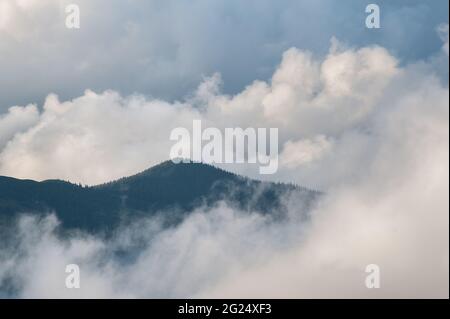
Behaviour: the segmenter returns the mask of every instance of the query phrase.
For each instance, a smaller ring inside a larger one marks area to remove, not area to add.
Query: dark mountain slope
[[[260,182],[241,177],[206,164],[196,163],[186,163],[174,164],[168,161],[133,176],[93,187],[85,187],[57,180],[38,182],[4,177],[0,177],[0,219],[9,221],[22,213],[37,214],[55,212],[65,228],[78,228],[89,231],[110,230],[122,220],[137,216],[146,216],[162,212],[174,212],[170,215],[173,223],[182,218],[193,209],[201,205],[211,205],[220,200],[225,200],[237,208],[247,211],[257,211],[263,213],[281,212],[282,208],[281,196],[287,192],[296,192],[301,197],[307,206],[319,193],[290,185]]]

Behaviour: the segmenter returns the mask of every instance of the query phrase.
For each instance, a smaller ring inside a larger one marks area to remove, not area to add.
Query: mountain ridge
[[[54,212],[60,220],[65,228],[91,231],[112,230],[124,219],[141,216],[151,216],[164,212],[174,212],[174,214],[164,214],[171,217],[170,223],[175,223],[181,220],[197,207],[202,206],[209,207],[220,201],[225,201],[235,209],[266,214],[281,211],[283,207],[282,196],[287,193],[293,192],[304,199],[305,205],[308,205],[321,193],[293,185],[260,181],[247,178],[207,164],[191,162],[175,164],[171,161],[166,161],[135,174],[95,186],[84,186],[56,179],[39,181],[0,176],[0,220],[9,220],[21,214],[41,214]]]

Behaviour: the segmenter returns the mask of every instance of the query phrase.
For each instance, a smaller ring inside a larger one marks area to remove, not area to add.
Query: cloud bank
[[[133,225],[118,229],[115,236],[109,240],[81,234],[60,237],[57,231],[57,219],[52,216],[39,220],[29,217],[21,217],[17,227],[9,230],[8,244],[0,249],[0,290],[4,297],[49,298],[212,298],[434,298],[448,298],[449,245],[448,240],[448,161],[447,141],[443,133],[434,140],[437,144],[430,145],[428,138],[418,139],[418,145],[404,145],[403,151],[414,150],[416,156],[423,150],[422,156],[411,158],[407,152],[395,160],[404,164],[402,169],[387,165],[382,156],[400,145],[396,143],[385,144],[381,153],[367,169],[365,180],[344,185],[331,192],[314,208],[308,221],[303,220],[296,198],[286,198],[285,205],[290,209],[287,218],[281,221],[254,213],[240,212],[221,204],[209,209],[200,207],[175,228],[163,229],[158,219],[137,220]],[[65,264],[79,264],[81,272],[81,289],[65,289]],[[381,267],[381,289],[369,289],[365,288],[365,266],[374,263]],[[136,257],[125,258],[117,252],[134,252],[139,251]],[[394,135],[403,141],[403,133]]]
[[[124,97],[111,89],[100,94],[89,90],[81,96],[69,101],[61,101],[54,93],[48,96],[41,111],[36,105],[10,108],[0,119],[0,174],[39,180],[57,178],[88,184],[102,183],[138,172],[167,159],[173,142],[168,139],[174,127],[191,128],[193,119],[201,119],[203,127],[212,126],[221,129],[228,127],[278,127],[280,136],[280,168],[278,173],[269,177],[273,180],[299,183],[313,188],[326,190],[354,178],[363,178],[367,167],[386,142],[390,142],[392,137],[386,135],[386,130],[392,126],[401,132],[403,124],[416,125],[408,118],[426,115],[431,127],[442,121],[440,117],[448,111],[448,80],[442,79],[439,72],[443,62],[448,67],[448,56],[445,47],[431,59],[401,67],[398,60],[384,48],[376,46],[353,48],[333,39],[328,53],[324,58],[316,57],[310,52],[292,48],[286,51],[270,81],[256,81],[234,96],[221,92],[222,79],[218,73],[206,78],[189,98],[177,103],[135,95]],[[224,165],[224,168],[252,177],[260,177],[254,165]],[[400,109],[404,109],[398,124],[391,123],[390,117]],[[412,132],[404,136],[404,142],[417,139]],[[442,36],[445,41],[445,27],[440,27]],[[386,156],[386,164],[392,159]]]

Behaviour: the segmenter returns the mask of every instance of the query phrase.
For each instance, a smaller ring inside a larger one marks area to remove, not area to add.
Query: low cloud
[[[430,145],[430,139],[418,139],[416,145],[405,145],[400,133],[401,144],[391,143],[384,145],[382,154],[398,147],[424,154],[419,158],[406,156],[396,159],[403,164],[403,170],[386,165],[380,154],[367,168],[366,177],[357,182],[349,182],[323,197],[310,213],[310,219],[305,220],[296,197],[287,197],[284,202],[289,212],[284,220],[274,220],[268,215],[263,216],[256,213],[241,212],[222,203],[212,208],[198,208],[176,227],[163,228],[158,218],[138,220],[133,224],[118,229],[113,237],[108,240],[80,233],[67,236],[59,236],[57,219],[53,216],[38,220],[32,217],[22,217],[16,228],[10,229],[11,236],[0,249],[0,290],[5,297],[46,298],[187,298],[191,297],[258,298],[316,298],[448,298],[449,245],[448,240],[448,151],[443,133],[434,140],[438,144]],[[77,263],[81,271],[81,289],[65,289],[65,265]],[[365,266],[374,263],[381,267],[381,289],[367,289],[365,285]]]

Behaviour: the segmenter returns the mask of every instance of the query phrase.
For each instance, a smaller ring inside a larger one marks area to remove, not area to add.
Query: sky
[[[120,231],[113,244],[81,233],[65,239],[57,237],[58,221],[52,216],[40,221],[24,217],[14,229],[19,249],[1,251],[0,277],[13,273],[21,286],[20,296],[115,297],[387,297],[448,297],[449,113],[448,61],[449,57],[448,1],[377,1],[381,9],[381,29],[366,29],[365,1],[145,1],[80,1],[81,29],[66,30],[59,1],[0,0],[0,165],[0,175],[39,180],[54,178],[91,185],[134,174],[167,159],[172,145],[168,135],[174,127],[191,127],[194,118],[220,129],[228,127],[279,127],[279,171],[269,177],[260,176],[252,165],[231,165],[223,168],[251,177],[294,183],[326,192],[307,225],[299,223],[295,199],[285,199],[292,216],[286,223],[273,223],[256,214],[244,214],[222,205],[212,208],[200,207],[176,229],[161,230],[154,219]],[[135,236],[142,236],[149,246],[134,264],[123,266],[111,257],[111,246],[130,243]],[[85,271],[85,289],[70,292],[60,286],[63,266],[76,259]],[[383,272],[382,290],[370,291],[363,286],[364,266],[370,263],[379,264]],[[218,259],[223,267],[215,268]]]
[[[154,1],[118,0],[76,1],[81,10],[81,29],[74,31],[65,28],[65,5],[72,2],[65,0],[1,0],[0,45],[0,114],[12,106],[33,103],[41,106],[49,93],[58,94],[64,101],[82,95],[87,88],[100,93],[109,88],[126,96],[135,93],[171,101],[184,98],[192,93],[204,77],[218,72],[223,76],[225,93],[237,93],[257,79],[268,80],[278,64],[282,53],[292,47],[310,51],[320,56],[327,55],[330,40],[333,36],[345,43],[357,46],[377,44],[389,50],[404,63],[426,58],[438,50],[441,44],[435,33],[436,26],[448,20],[448,0],[426,1],[416,0],[376,1],[382,8],[381,29],[373,30],[365,28],[365,8],[368,2],[363,0],[336,1],[328,0],[283,0],[279,1],[261,0],[240,1],[236,0]]]

